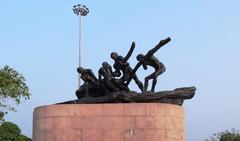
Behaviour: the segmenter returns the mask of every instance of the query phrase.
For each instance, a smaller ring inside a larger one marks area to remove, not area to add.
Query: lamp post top
[[[89,9],[84,5],[78,4],[73,6],[73,10],[74,14],[82,16],[86,16],[89,12]]]

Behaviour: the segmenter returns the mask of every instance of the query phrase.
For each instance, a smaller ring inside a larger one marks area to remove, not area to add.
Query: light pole
[[[75,13],[78,17],[79,15],[79,68],[81,65],[81,53],[82,51],[81,52],[82,40],[81,42],[82,38],[81,40],[82,36],[82,32],[81,34],[82,30],[82,16],[86,16],[89,12],[89,10],[85,5],[77,4],[78,5],[74,5],[72,11],[73,9],[74,15]],[[81,76],[82,75],[78,74],[78,88],[80,88],[81,82]]]

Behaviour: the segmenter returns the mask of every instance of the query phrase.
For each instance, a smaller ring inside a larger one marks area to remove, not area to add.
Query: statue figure
[[[156,70],[153,73],[146,77],[145,78],[144,87],[143,91],[147,91],[148,83],[148,82],[151,78],[153,80],[152,84],[151,91],[154,92],[157,81],[157,77],[166,71],[166,69],[163,63],[160,62],[153,54],[159,49],[166,44],[172,39],[168,38],[164,40],[161,40],[159,43],[159,44],[152,49],[148,51],[148,53],[146,55],[140,54],[136,57],[139,62],[136,66],[134,70],[135,71],[142,65],[145,70],[147,69],[147,66],[150,66],[154,68]]]
[[[123,76],[120,79],[120,84],[124,86],[122,87],[127,87],[129,83],[128,80],[132,78],[133,78],[136,84],[137,84],[141,91],[143,91],[143,85],[142,83],[134,73],[132,76],[132,69],[127,61],[130,57],[132,54],[135,47],[135,43],[133,42],[129,51],[125,57],[119,55],[115,52],[113,52],[111,53],[111,57],[114,61],[114,65],[113,66],[115,70],[113,73],[115,77],[118,77]]]
[[[99,80],[101,83],[105,83],[103,84],[108,88],[110,92],[118,91],[122,90],[129,91],[129,88],[127,86],[123,85],[120,84],[120,80],[115,78],[114,75],[114,74],[111,67],[107,62],[103,62],[101,67],[98,72],[99,76]]]
[[[103,66],[99,69],[98,74],[99,79],[100,83],[103,83],[109,91],[113,92],[114,91],[118,91],[120,90],[116,87],[114,81],[115,83],[115,78],[114,78],[112,69],[110,65],[106,62],[103,62],[102,65]]]
[[[85,69],[81,67],[79,67],[78,69],[77,67],[77,72],[81,74],[81,76],[80,74],[81,78],[84,82],[84,87],[85,85],[84,89],[85,97],[88,97],[89,95],[89,89],[90,85],[92,85],[97,88],[99,87],[99,83],[98,80],[94,74],[91,69]],[[77,90],[76,94],[79,95],[77,94],[78,92]]]
[[[77,67],[77,72],[81,74],[81,78],[84,82],[88,82],[92,84],[98,85],[98,80],[94,74],[91,69],[85,69],[81,67],[79,67],[78,69]]]

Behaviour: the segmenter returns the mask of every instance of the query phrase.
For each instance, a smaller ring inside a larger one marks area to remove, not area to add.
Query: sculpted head
[[[112,67],[106,62],[103,62],[102,65],[105,69],[106,68]]]
[[[83,73],[84,69],[82,67],[78,67],[77,70],[78,73]]]
[[[111,58],[115,60],[118,58],[118,54],[116,52],[112,52],[111,54]]]
[[[144,55],[142,54],[138,54],[140,55],[136,55],[138,56],[136,57],[138,61],[143,61],[144,59]]]

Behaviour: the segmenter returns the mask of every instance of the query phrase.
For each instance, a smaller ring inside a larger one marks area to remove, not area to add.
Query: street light
[[[74,5],[72,9],[75,15],[76,14],[78,17],[79,15],[79,68],[81,65],[81,50],[82,42],[81,40],[82,36],[82,32],[81,34],[82,30],[82,16],[86,16],[89,12],[89,10],[85,5],[77,4],[78,5]],[[79,73],[78,75],[78,88],[80,88],[81,83],[80,78],[81,80],[81,76]]]

